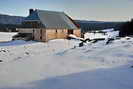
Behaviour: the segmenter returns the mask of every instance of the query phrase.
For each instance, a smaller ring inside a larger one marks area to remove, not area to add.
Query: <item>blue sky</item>
[[[27,16],[28,14],[28,10],[31,8],[35,8],[44,10],[63,11],[73,18],[76,19],[92,20],[107,21],[122,21],[131,20],[129,19],[133,18],[133,0],[1,0],[0,3],[0,13],[3,14],[7,14],[21,16]]]

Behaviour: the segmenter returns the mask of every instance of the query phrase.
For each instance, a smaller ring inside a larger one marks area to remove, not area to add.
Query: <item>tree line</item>
[[[120,37],[129,36],[133,35],[133,18],[132,20],[125,23],[121,26],[120,31],[120,35],[119,33]]]

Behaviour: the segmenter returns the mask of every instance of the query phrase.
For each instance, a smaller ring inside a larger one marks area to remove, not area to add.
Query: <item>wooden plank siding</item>
[[[46,42],[47,41],[55,39],[66,39],[67,38],[69,34],[68,33],[68,29],[50,29],[40,28],[36,28],[32,29],[34,28],[28,28],[30,29],[26,28],[27,29],[23,28],[22,29],[18,29],[18,32],[21,33],[32,33],[33,35],[34,40],[33,38],[33,40]],[[77,37],[81,37],[81,30],[79,29],[75,29],[77,30],[71,30],[73,31],[73,35],[76,35]]]
[[[41,29],[41,36],[42,34],[41,39],[44,43],[45,42],[47,41],[46,34],[46,30],[45,29]]]
[[[46,41],[54,39],[66,39],[67,38],[69,34],[68,33],[68,29],[46,29]],[[73,30],[73,34],[79,37],[81,37],[81,30],[79,29],[75,30]]]
[[[67,36],[67,30],[65,29],[46,29],[46,40],[49,41],[47,40],[58,39],[65,39]]]
[[[33,28],[19,28],[17,29],[18,33],[33,33]]]
[[[33,34],[34,40],[41,41],[41,29],[34,29]]]
[[[78,30],[74,30],[73,29],[74,33],[72,33],[78,37],[81,37],[81,29],[76,29]]]

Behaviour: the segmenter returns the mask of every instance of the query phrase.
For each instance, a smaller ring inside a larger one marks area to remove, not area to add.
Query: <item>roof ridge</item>
[[[41,11],[45,11],[43,12],[47,11],[45,12],[51,12],[56,13],[54,12],[59,13],[64,13],[64,11],[57,11],[47,10],[43,10],[37,9],[34,11],[38,11],[36,12]]]

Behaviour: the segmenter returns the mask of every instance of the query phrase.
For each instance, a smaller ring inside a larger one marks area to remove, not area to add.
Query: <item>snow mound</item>
[[[114,31],[114,28],[109,28],[111,29],[105,29],[101,31],[103,32],[110,32]]]
[[[16,35],[18,33],[14,33],[4,32],[0,32],[0,42],[11,41],[12,40],[12,36]]]
[[[83,40],[85,39],[75,36],[77,35],[70,34],[68,37],[79,40]]]
[[[87,33],[83,36],[85,36],[85,39],[89,39],[87,38],[92,39],[104,39],[115,38],[119,36],[119,31],[114,31],[113,27],[112,29],[106,29],[101,31],[101,34],[100,32],[96,33],[98,32],[88,33]]]

